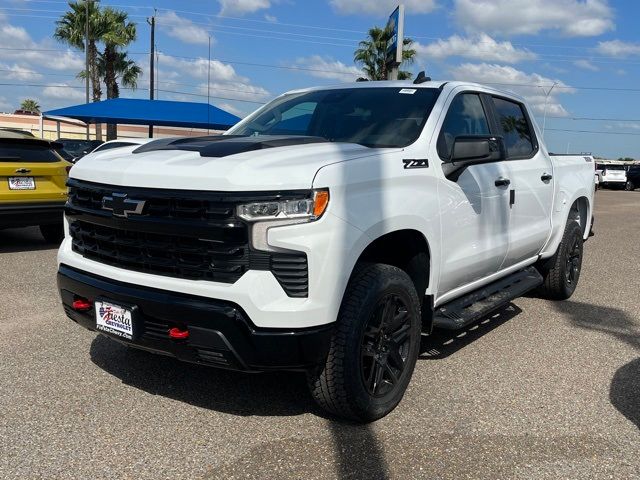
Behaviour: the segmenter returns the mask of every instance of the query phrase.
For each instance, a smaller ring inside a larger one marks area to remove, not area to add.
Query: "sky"
[[[434,79],[476,81],[516,92],[526,97],[540,126],[543,122],[546,103],[545,139],[549,149],[555,153],[586,152],[609,158],[640,156],[640,35],[636,20],[640,17],[640,1],[625,0],[405,0],[405,34],[413,40],[417,55],[414,64],[404,67],[416,74],[422,69]],[[126,11],[137,25],[138,39],[128,47],[129,55],[145,70],[136,90],[122,90],[122,97],[148,97],[150,34],[147,18],[155,14],[157,20],[156,37],[158,67],[157,94],[160,99],[206,102],[208,90],[211,103],[242,117],[288,89],[351,82],[362,74],[353,62],[353,53],[372,25],[383,26],[398,0],[184,0],[180,1],[102,0],[100,4]],[[52,39],[56,21],[68,7],[63,0],[0,0],[0,111],[13,111],[24,98],[35,98],[44,110],[84,102],[84,86],[75,76],[84,68],[84,54]],[[211,40],[210,82],[207,88],[207,67]]]

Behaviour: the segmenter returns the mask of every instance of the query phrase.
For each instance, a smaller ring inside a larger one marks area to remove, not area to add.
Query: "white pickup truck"
[[[590,235],[594,194],[594,165],[591,156],[549,156],[523,98],[478,84],[428,81],[418,84],[407,82],[368,82],[287,92],[255,112],[222,136],[157,140],[124,155],[105,155],[79,162],[71,169],[66,217],[66,237],[59,250],[58,285],[66,313],[73,321],[128,345],[200,364],[249,371],[306,370],[312,396],[321,406],[336,415],[360,421],[372,421],[389,413],[401,401],[419,354],[421,335],[435,328],[460,329],[534,288],[543,297],[561,300],[572,296],[580,275],[584,241]]]

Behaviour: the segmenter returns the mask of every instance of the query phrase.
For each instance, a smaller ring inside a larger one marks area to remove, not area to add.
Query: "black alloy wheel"
[[[404,370],[410,347],[410,341],[411,321],[407,306],[397,294],[390,294],[380,299],[367,323],[362,337],[361,348],[361,367],[362,379],[367,390],[372,397],[381,397],[393,390]]]

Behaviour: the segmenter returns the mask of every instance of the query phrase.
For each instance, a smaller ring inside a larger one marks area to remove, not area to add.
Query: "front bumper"
[[[64,203],[56,202],[55,203],[15,204],[0,204],[0,228],[12,228],[32,226],[60,223],[63,221]]]
[[[95,315],[93,311],[81,312],[73,310],[72,305],[75,297],[83,297],[93,302],[98,296],[117,303],[138,306],[134,323],[135,335],[132,341],[113,338],[134,347],[172,356],[184,361],[224,368],[248,371],[279,370],[305,370],[322,362],[327,354],[333,325],[309,328],[291,329],[257,328],[246,314],[238,305],[231,302],[133,285],[89,274],[60,264],[57,281],[65,311],[69,318],[88,329],[95,330]],[[168,330],[174,326],[189,330],[189,338],[182,340],[175,340],[169,337]]]

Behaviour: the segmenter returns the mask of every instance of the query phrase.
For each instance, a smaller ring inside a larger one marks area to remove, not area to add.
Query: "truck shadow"
[[[419,360],[436,360],[446,358],[517,316],[523,311],[512,302],[507,305],[497,310],[491,314],[463,329],[454,331],[439,329],[434,329],[431,335],[423,335],[421,345]]]
[[[555,307],[570,319],[572,325],[587,330],[606,334],[640,352],[640,326],[625,311],[615,308],[574,301],[555,302]],[[609,392],[609,398],[611,403],[619,412],[640,429],[640,397],[638,393],[640,389],[640,358],[637,358],[617,369],[612,379]]]
[[[126,347],[99,334],[92,342],[90,352],[91,361],[103,370],[119,379],[125,384],[155,395],[159,395],[199,407],[241,416],[283,416],[298,415],[309,412],[318,413],[318,409],[308,395],[304,373],[282,372],[252,374],[219,369],[181,362],[170,357],[166,357]]]
[[[388,479],[386,460],[378,439],[370,425],[358,425],[340,421],[330,417],[315,405],[308,393],[304,374],[285,372],[253,374],[223,370],[180,362],[170,357],[164,357],[126,347],[99,334],[91,343],[90,356],[93,363],[103,370],[119,379],[125,384],[155,395],[159,395],[198,407],[240,416],[292,416],[310,413],[325,419],[335,457],[335,470],[339,479]],[[295,455],[303,457],[308,453],[304,444],[292,449],[283,444],[284,451],[275,453],[271,450],[258,451],[217,468],[209,478],[225,478],[243,476],[248,472],[263,471],[280,468],[282,463],[296,464]]]
[[[0,230],[0,253],[7,253],[24,252],[57,249],[58,245],[47,244],[42,237],[37,227],[24,228]]]

